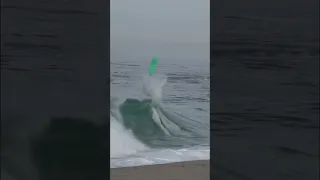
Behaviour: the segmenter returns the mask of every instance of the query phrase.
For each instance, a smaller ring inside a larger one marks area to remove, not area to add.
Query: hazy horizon
[[[168,0],[138,0],[133,2],[126,0],[117,0],[111,1],[110,25],[111,31],[111,61],[114,61],[130,59],[149,58],[153,56],[158,56],[162,59],[176,59],[193,60],[209,62],[210,50],[209,48],[210,44],[210,13],[209,0],[194,1],[188,0],[178,0],[174,1]]]

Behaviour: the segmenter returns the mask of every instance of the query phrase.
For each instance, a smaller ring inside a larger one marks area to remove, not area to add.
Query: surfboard
[[[158,57],[155,56],[155,58],[154,56],[150,62],[149,67],[149,76],[152,76],[156,71],[157,66],[158,62]]]

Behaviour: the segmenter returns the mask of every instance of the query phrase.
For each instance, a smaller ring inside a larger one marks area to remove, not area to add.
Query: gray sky
[[[135,59],[144,58],[148,58],[155,55],[163,59],[189,59],[193,61],[198,60],[209,62],[209,43],[210,31],[209,27],[210,23],[210,13],[209,0],[111,0],[111,52],[112,62],[118,59],[129,58]]]

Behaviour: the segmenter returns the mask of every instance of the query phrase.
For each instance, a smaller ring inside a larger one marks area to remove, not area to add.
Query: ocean
[[[167,59],[162,61],[160,57],[157,73],[152,76],[147,76],[148,64],[148,60],[142,61],[121,61],[111,62],[111,84],[110,135],[111,167],[122,167],[142,165],[159,164],[183,161],[209,159],[210,153],[209,143],[210,137],[209,125],[210,97],[210,81],[209,62],[200,64],[196,66],[189,65],[181,61],[177,63],[173,63]]]

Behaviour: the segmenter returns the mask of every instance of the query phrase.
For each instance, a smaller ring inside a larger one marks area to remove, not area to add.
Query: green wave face
[[[135,137],[145,144],[151,147],[178,147],[199,144],[199,141],[201,141],[205,138],[198,133],[196,133],[192,128],[198,125],[196,124],[188,124],[188,122],[192,122],[187,119],[183,118],[173,115],[173,113],[167,112],[164,109],[157,105],[153,104],[151,100],[126,99],[125,102],[120,105],[119,108],[123,121],[124,126],[132,132]],[[153,114],[156,113],[156,116]]]
[[[134,99],[128,99],[120,106],[120,110],[123,120],[124,124],[126,128],[132,130],[133,134],[141,140],[146,141],[150,138],[154,137],[158,137],[165,136],[165,134],[159,126],[153,119],[152,116],[152,109],[151,100],[142,100],[142,101]]]

